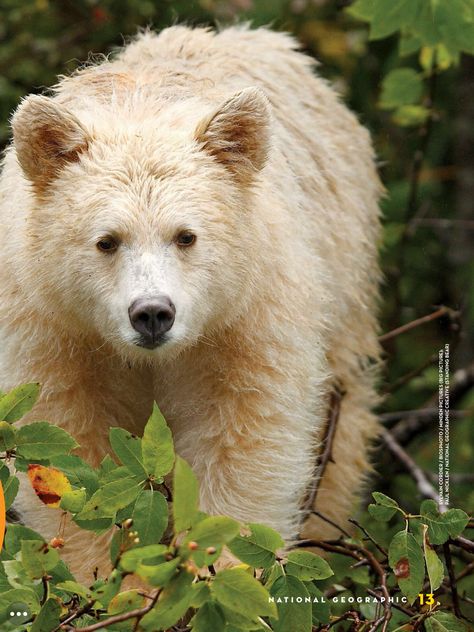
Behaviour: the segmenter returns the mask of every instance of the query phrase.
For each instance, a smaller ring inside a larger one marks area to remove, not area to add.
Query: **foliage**
[[[360,592],[378,584],[360,569],[344,569],[336,576],[329,562],[308,550],[298,549],[285,553],[283,540],[271,527],[257,524],[243,525],[226,516],[210,516],[198,510],[198,484],[190,466],[175,454],[170,432],[156,404],[141,439],[119,428],[110,429],[110,440],[114,458],[106,457],[97,469],[70,453],[78,445],[66,431],[41,421],[41,452],[36,452],[39,445],[36,423],[16,428],[19,417],[9,411],[21,409],[24,415],[34,404],[39,392],[38,385],[30,383],[0,397],[0,407],[12,419],[0,428],[0,438],[8,448],[3,452],[2,481],[17,480],[16,467],[27,468],[33,489],[47,506],[60,507],[82,529],[98,534],[112,528],[114,534],[110,548],[111,570],[107,577],[98,577],[92,585],[79,584],[61,560],[59,550],[68,544],[61,531],[49,542],[27,526],[8,524],[0,571],[0,624],[3,629],[51,632],[76,626],[88,630],[98,623],[105,629],[151,631],[175,629],[209,632],[253,630],[283,632],[311,632],[339,619],[322,594],[322,580],[329,581],[338,592],[347,572]],[[374,561],[364,564],[373,572],[382,567],[382,582],[395,580],[410,606],[425,589],[426,576],[431,594],[440,588],[445,572],[436,547],[460,536],[470,519],[461,509],[451,509],[441,514],[433,501],[423,501],[418,515],[410,515],[388,496],[374,491],[374,501],[369,510],[382,523],[392,520],[395,514],[405,521],[405,528],[393,535],[383,560],[378,561],[359,538],[340,539],[334,547],[341,556],[358,551]],[[405,612],[406,623],[427,619],[432,629],[464,629],[462,621],[439,611],[437,600],[427,612]],[[238,558],[231,569],[219,567],[219,559],[225,546]],[[143,582],[143,590],[126,588],[125,582],[131,576]],[[377,614],[363,610],[356,616],[373,623]],[[173,503],[164,477],[173,473]],[[40,464],[25,459],[25,452],[43,457]],[[20,615],[11,616],[13,601]],[[400,625],[400,616],[390,629]],[[325,542],[310,544],[324,548]],[[148,458],[153,448],[156,458]]]

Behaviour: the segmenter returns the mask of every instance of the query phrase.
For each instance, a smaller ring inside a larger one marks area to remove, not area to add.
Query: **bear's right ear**
[[[20,165],[25,175],[33,184],[36,192],[41,195],[65,164],[78,161],[80,154],[88,148],[88,133],[75,116],[66,109],[55,103],[53,99],[47,97],[32,95],[25,99],[18,108],[12,119],[13,138],[17,156]]]

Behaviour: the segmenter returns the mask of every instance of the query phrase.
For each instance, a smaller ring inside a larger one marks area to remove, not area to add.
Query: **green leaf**
[[[334,574],[328,563],[321,557],[309,551],[293,551],[288,554],[285,568],[285,572],[298,578],[304,581],[319,580],[328,578]]]
[[[450,509],[442,514],[442,519],[445,526],[446,527],[451,538],[455,538],[459,536],[463,532],[467,525],[469,521],[469,517],[463,510],[459,509]]]
[[[109,530],[113,526],[115,517],[111,516],[103,518],[93,519],[82,519],[78,518],[79,514],[73,517],[74,522],[82,529],[92,531],[97,534],[102,534]]]
[[[15,476],[10,476],[7,481],[3,487],[4,496],[5,500],[5,509],[8,510],[13,503],[18,493],[19,489],[19,479]]]
[[[119,466],[112,459],[108,453],[102,460],[100,464],[98,473],[99,481],[102,481],[102,478],[107,475],[114,470],[118,469]]]
[[[393,499],[380,492],[374,492],[373,491],[372,496],[377,504],[380,505],[387,507],[392,507],[399,508],[399,506],[397,502]]]
[[[51,597],[46,600],[34,622],[30,629],[30,632],[50,632],[58,627],[60,623],[60,617],[62,608],[60,600],[55,597]]]
[[[38,533],[30,528],[20,524],[15,524],[7,523],[4,545],[5,549],[11,556],[15,556],[21,549],[21,542],[24,540],[35,540],[42,543],[45,542],[44,538]]]
[[[97,472],[87,463],[77,455],[62,455],[51,458],[51,465],[61,470],[67,477],[73,487],[80,488],[85,488],[88,496],[91,496],[99,487],[99,480]]]
[[[122,556],[121,555],[120,565],[125,571],[134,572],[138,565],[138,564],[147,560],[153,560],[153,558],[160,558],[164,556],[168,549],[167,545],[159,544],[151,544],[153,545],[141,546],[124,552]]]
[[[110,616],[131,611],[140,608],[146,605],[146,601],[141,591],[137,589],[132,589],[120,593],[113,597],[109,604],[107,611]]]
[[[403,33],[400,40],[399,53],[401,57],[408,56],[415,53],[421,48],[423,44],[420,38],[410,33]]]
[[[440,611],[435,613],[425,620],[424,624],[427,632],[467,632],[467,629],[463,622],[457,618],[453,614],[446,612]]]
[[[166,500],[162,494],[158,491],[145,490],[140,492],[136,500],[132,516],[133,522],[133,529],[138,532],[140,544],[143,545],[158,543],[161,539],[165,531],[168,524],[168,505]]]
[[[399,0],[386,3],[386,0],[376,0],[373,15],[371,20],[370,39],[375,40],[384,38],[392,34],[413,22],[419,9],[418,5],[420,0]]]
[[[232,553],[242,561],[256,568],[268,568],[275,563],[275,554],[278,549],[284,547],[284,542],[280,535],[273,529],[263,525],[253,523],[248,525],[251,532],[249,536],[238,536],[227,545]]]
[[[84,507],[86,500],[86,493],[84,489],[80,489],[63,493],[60,503],[60,507],[66,511],[70,512],[75,514],[80,512]]]
[[[425,573],[424,568],[424,561],[421,548],[412,534],[405,531],[399,531],[393,538],[389,547],[389,563],[393,570],[398,584],[401,590],[411,604],[422,590]]]
[[[56,588],[60,590],[71,594],[75,594],[89,601],[91,597],[91,590],[82,585],[75,581],[71,580],[66,580],[68,581],[61,582],[56,585]]]
[[[454,538],[460,535],[465,528],[469,520],[468,515],[463,511],[459,509],[450,509],[443,513],[439,512],[437,504],[432,500],[426,500],[421,503],[420,511],[423,523],[427,524],[428,528],[428,535],[430,543],[435,545],[445,543],[450,537]]]
[[[59,561],[59,553],[44,542],[40,542],[36,540],[23,540],[21,543],[21,556],[22,564],[30,578],[35,579],[39,579],[45,575],[57,565]]]
[[[28,412],[32,409],[38,398],[40,391],[40,385],[37,383],[32,383],[19,386],[15,388],[0,398],[0,419],[12,423],[22,418]]]
[[[420,105],[407,105],[396,108],[392,118],[395,123],[403,127],[418,126],[426,121],[430,113],[429,109]]]
[[[192,585],[193,595],[191,603],[191,606],[196,609],[202,607],[203,604],[211,598],[209,585],[203,581],[199,581]]]
[[[114,517],[118,510],[128,505],[135,500],[140,491],[141,487],[135,476],[132,475],[126,470],[118,476],[98,489],[87,502],[81,512],[77,517],[80,520],[94,520],[98,518],[103,518]]]
[[[9,422],[5,421],[0,421],[0,452],[7,452],[11,450],[15,447],[16,443],[16,430]]]
[[[145,427],[142,442],[143,463],[148,474],[160,478],[164,476],[170,472],[173,466],[175,456],[172,436],[171,431],[168,426],[156,403],[154,403],[152,414]]]
[[[67,453],[79,446],[71,435],[61,428],[48,423],[39,421],[31,423],[20,428],[17,435],[17,453],[27,459],[45,459],[62,454]]]
[[[121,428],[114,427],[110,429],[109,437],[112,448],[123,465],[127,467],[130,471],[146,480],[148,476],[143,460],[142,451],[142,439]]]
[[[190,624],[192,628],[193,632],[224,632],[226,624],[223,612],[219,605],[212,602],[207,602],[201,607],[191,621]]]
[[[216,600],[224,606],[237,612],[241,612],[244,605],[245,609],[245,615],[253,620],[263,616],[270,616],[274,617],[278,614],[275,604],[269,601],[269,595],[266,589],[251,575],[244,570],[239,568],[231,568],[217,573],[214,580],[211,585],[211,591]]]
[[[314,583],[310,582],[304,584],[311,598],[312,610],[312,622],[314,626],[327,625],[330,621],[330,605],[322,591],[320,591]]]
[[[97,599],[103,606],[107,607],[111,600],[117,595],[120,590],[123,578],[121,572],[114,568],[109,575],[107,581],[103,582],[98,586],[96,587],[92,594],[92,599]]]
[[[162,563],[158,565],[149,565],[141,563],[138,563],[134,573],[143,579],[152,586],[162,587],[168,584],[172,577],[176,575],[177,570],[182,560],[178,557]]]
[[[346,9],[347,13],[356,18],[366,21],[371,21],[374,15],[375,9],[377,4],[377,0],[356,0],[353,4]]]
[[[390,72],[384,79],[382,83],[382,88],[379,105],[383,109],[392,109],[400,106],[416,104],[420,101],[423,90],[423,84],[422,77],[414,70],[410,68],[399,68]],[[377,504],[385,504],[377,501]]]
[[[196,542],[200,547],[204,548],[212,546],[217,547],[226,544],[236,537],[239,532],[239,523],[231,518],[220,516],[211,516],[204,519],[194,526],[188,534],[184,542],[186,544],[192,541]]]
[[[25,588],[20,589],[14,589],[8,590],[0,595],[0,597],[2,604],[6,603],[9,607],[13,603],[25,603],[32,614],[36,614],[40,608],[39,598],[33,589]]]
[[[397,511],[397,509],[393,507],[388,507],[380,505],[373,504],[369,504],[368,509],[369,514],[376,520],[380,522],[388,522],[393,516]]]
[[[423,524],[423,547],[428,575],[432,594],[438,589],[442,582],[444,575],[444,569],[443,564],[433,548],[431,547],[427,533],[428,527]]]
[[[199,491],[199,487],[197,479],[188,463],[177,455],[175,462],[173,484],[173,507],[174,529],[177,534],[192,527],[198,515]]]
[[[272,627],[275,632],[310,632],[312,628],[312,603],[308,600],[309,592],[303,583],[296,577],[289,575],[278,578],[271,587],[270,594],[274,598],[278,611],[278,620],[272,621]],[[297,603],[297,599],[302,601]]]
[[[147,632],[155,632],[158,630],[166,630],[171,627],[184,616],[188,609],[195,592],[191,588],[194,577],[186,571],[182,571],[163,590],[157,603],[151,611],[144,616],[140,623],[140,628]]]

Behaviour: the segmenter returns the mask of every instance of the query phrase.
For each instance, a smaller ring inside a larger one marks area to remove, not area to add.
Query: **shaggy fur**
[[[311,477],[332,384],[337,380],[347,392],[343,402],[333,456],[321,484],[316,507],[330,518],[343,525],[367,467],[366,452],[378,429],[370,409],[375,400],[372,367],[379,354],[374,313],[379,273],[375,251],[379,233],[378,201],[381,191],[369,136],[324,80],[315,75],[312,60],[297,51],[293,38],[264,29],[231,28],[220,32],[179,27],[141,35],[112,59],[60,80],[52,97],[31,96],[24,100],[13,117],[14,141],[6,153],[0,187],[0,385],[4,390],[31,380],[43,384],[42,397],[26,420],[47,419],[67,429],[81,444],[80,454],[96,466],[108,451],[108,429],[116,424],[140,434],[155,398],[173,430],[177,451],[190,462],[200,479],[203,510],[269,524],[291,542],[301,530],[301,503]],[[132,300],[167,293],[176,305],[176,320],[167,343],[151,352],[138,346],[127,313]],[[103,573],[108,563],[103,539],[80,534],[69,525],[63,554],[82,578],[97,564]],[[17,505],[26,522],[48,536],[56,533],[59,513],[43,507],[33,495],[23,495]],[[112,235],[121,242],[116,254],[100,253],[95,244],[105,235]],[[328,524],[313,519],[305,526],[305,535],[334,536]],[[178,249],[174,236],[184,228],[197,234],[195,246]]]

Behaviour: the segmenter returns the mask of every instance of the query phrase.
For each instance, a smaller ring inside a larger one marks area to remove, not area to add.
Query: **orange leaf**
[[[59,507],[60,501],[65,492],[73,491],[71,485],[65,474],[53,467],[47,467],[36,464],[29,464],[28,469],[28,476],[35,492],[42,502],[51,507]]]

